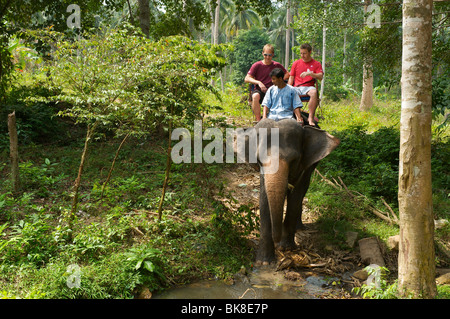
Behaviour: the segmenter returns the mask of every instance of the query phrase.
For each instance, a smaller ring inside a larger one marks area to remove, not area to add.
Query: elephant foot
[[[267,266],[271,264],[267,261],[256,260],[255,264],[254,266],[258,268],[263,266]]]
[[[296,230],[305,230],[306,228],[302,221],[299,219],[296,226]]]
[[[277,244],[277,249],[284,251],[295,250],[297,246],[296,245],[294,241],[295,240],[289,240],[285,239],[287,240],[282,240],[279,244],[278,246]]]
[[[256,265],[267,265],[276,260],[275,255],[275,251],[274,247],[270,248],[261,247],[258,251],[257,253],[256,260]]]

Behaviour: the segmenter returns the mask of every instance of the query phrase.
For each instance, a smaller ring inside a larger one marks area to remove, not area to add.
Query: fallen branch
[[[394,220],[398,225],[399,221],[398,218],[392,209],[387,203],[384,199],[385,198],[381,198],[381,199],[386,207],[387,207],[391,214],[392,214]]]
[[[332,182],[326,178],[316,169],[315,168],[315,172],[321,177],[324,182],[328,183],[328,184],[336,189],[340,190],[343,188],[339,186],[339,187]]]
[[[334,183],[328,179],[323,176],[316,168],[315,170],[317,173],[322,179],[322,180],[336,189],[340,190],[344,190],[349,195],[350,199],[358,204],[359,200],[355,193],[368,201],[370,200],[364,195],[358,192],[349,190],[348,188],[340,177],[338,177],[340,184],[333,177]],[[385,213],[370,205],[368,205],[369,210],[374,214],[382,219],[387,221],[390,223],[394,223],[398,225],[399,223],[397,216],[393,212],[387,203],[383,200],[384,204],[388,207],[393,216],[393,219],[390,218],[388,213]]]

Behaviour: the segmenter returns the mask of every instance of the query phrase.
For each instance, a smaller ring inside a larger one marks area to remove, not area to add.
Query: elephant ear
[[[302,159],[301,163],[304,170],[316,163],[328,155],[339,145],[340,141],[339,139],[331,135],[325,131],[312,127],[303,127],[303,146]]]
[[[233,143],[233,150],[237,157],[237,163],[242,163],[257,164],[257,147],[258,135],[256,130],[253,126],[252,128],[243,129],[239,128],[234,131],[233,136],[231,136]]]

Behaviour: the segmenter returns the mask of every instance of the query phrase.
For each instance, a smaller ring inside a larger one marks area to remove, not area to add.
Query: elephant
[[[320,160],[324,158],[334,150],[339,144],[340,140],[321,129],[310,126],[303,126],[293,119],[285,119],[277,121],[267,118],[262,120],[252,128],[247,129],[241,145],[245,146],[244,160],[251,163],[251,157],[255,158],[260,170],[260,196],[259,200],[260,216],[260,241],[256,257],[257,264],[267,264],[275,260],[275,249],[295,249],[295,234],[297,230],[303,227],[302,218],[302,205],[303,199],[309,187],[311,176]],[[257,145],[251,149],[251,136],[257,137]],[[271,132],[275,133],[274,128],[278,128],[278,143],[276,143]],[[287,197],[287,209],[283,220],[284,204]],[[278,164],[276,168],[271,170],[266,168],[274,163]],[[235,135],[240,138],[242,131]],[[238,152],[235,141],[235,151]]]

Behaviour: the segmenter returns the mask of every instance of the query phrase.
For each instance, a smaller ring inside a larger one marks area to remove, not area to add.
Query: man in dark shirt
[[[253,64],[247,74],[244,81],[247,83],[253,84],[252,93],[251,91],[252,99],[252,110],[256,120],[258,123],[261,119],[261,104],[263,100],[265,94],[267,90],[272,84],[272,79],[270,75],[271,71],[276,68],[282,69],[284,73],[284,80],[287,80],[289,77],[289,72],[279,63],[272,60],[274,55],[274,49],[272,45],[266,44],[263,48],[263,52],[262,52],[264,59]]]

